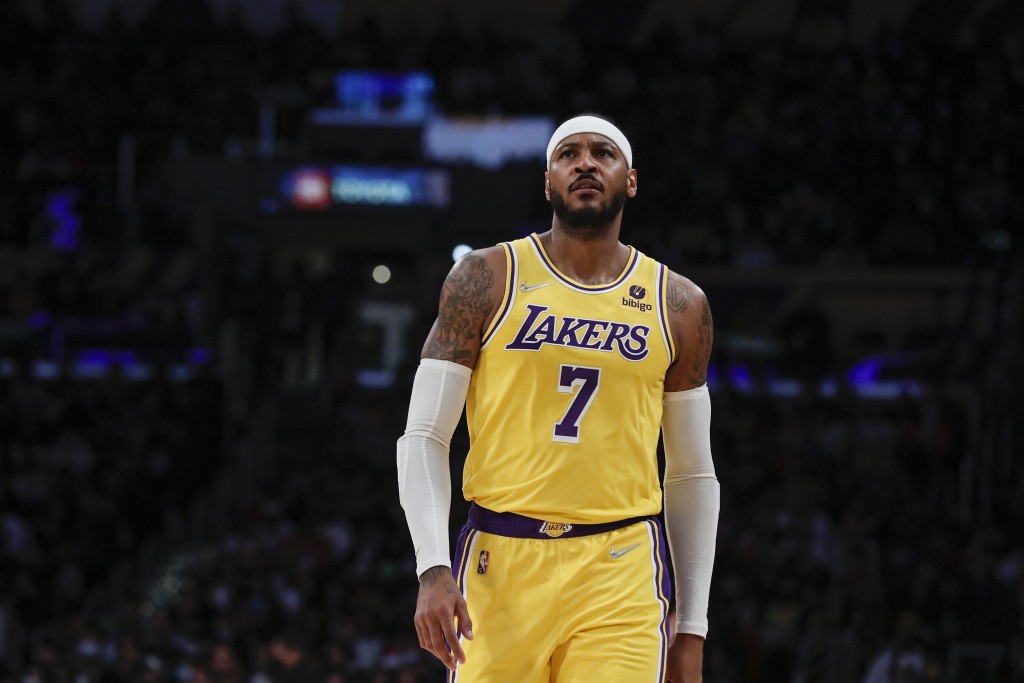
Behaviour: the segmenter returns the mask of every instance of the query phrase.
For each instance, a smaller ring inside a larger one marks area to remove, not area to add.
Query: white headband
[[[551,157],[555,147],[563,140],[570,136],[580,133],[593,133],[602,135],[610,139],[622,152],[629,168],[632,168],[632,152],[631,147],[625,135],[614,125],[608,121],[597,117],[584,115],[572,118],[561,124],[552,135],[547,147],[547,168],[550,169]]]

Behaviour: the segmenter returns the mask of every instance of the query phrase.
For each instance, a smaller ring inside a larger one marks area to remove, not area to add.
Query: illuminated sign
[[[446,119],[439,117],[431,118],[424,127],[423,141],[425,157],[433,161],[443,163],[469,163],[488,169],[499,168],[510,162],[534,161],[545,162],[547,143],[556,126],[553,118],[545,116],[497,118],[493,117]]]
[[[331,205],[331,184],[329,175],[324,171],[316,169],[302,169],[293,175],[291,186],[291,198],[296,207],[310,210],[325,209]]]
[[[338,107],[341,111],[372,119],[380,117],[393,117],[411,120],[422,120],[433,110],[434,79],[430,74],[423,72],[412,72],[392,73],[358,70],[341,70],[336,77],[336,91]]]
[[[346,166],[327,167],[305,167],[293,170],[285,175],[281,189],[288,201],[296,208],[302,210],[322,210],[334,206],[425,207],[444,208],[450,204],[450,177],[446,171],[435,169]]]

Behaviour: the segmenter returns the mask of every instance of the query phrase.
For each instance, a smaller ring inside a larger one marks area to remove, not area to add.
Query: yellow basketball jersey
[[[579,284],[559,272],[545,252],[537,235],[505,244],[508,276],[501,308],[484,335],[480,355],[471,381],[466,404],[471,447],[464,466],[463,491],[467,499],[491,510],[569,524],[602,523],[660,512],[661,498],[656,452],[661,421],[665,374],[675,354],[664,305],[667,274],[665,267],[632,248],[625,270],[611,283],[592,286]]]

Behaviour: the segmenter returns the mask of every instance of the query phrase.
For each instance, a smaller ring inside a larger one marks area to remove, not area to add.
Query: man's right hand
[[[435,566],[424,572],[419,579],[420,584],[414,621],[421,647],[435,655],[445,666],[454,671],[457,664],[465,662],[465,655],[459,642],[454,620],[457,619],[463,635],[469,640],[473,639],[472,624],[466,603],[449,567]]]

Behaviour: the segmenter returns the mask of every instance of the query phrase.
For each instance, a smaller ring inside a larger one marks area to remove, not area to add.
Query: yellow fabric
[[[512,512],[557,523],[597,523],[659,513],[662,504],[655,453],[662,415],[664,376],[674,354],[664,311],[665,268],[634,249],[623,272],[613,283],[597,286],[579,285],[556,271],[535,235],[505,244],[510,272],[502,308],[486,333],[466,402],[471,447],[464,466],[463,491],[466,498],[496,512]]]
[[[467,660],[448,676],[449,683],[594,683],[662,683],[668,635],[666,587],[663,542],[658,524],[643,522],[609,532],[576,538],[535,540],[505,537],[466,529],[456,550],[456,572],[473,622],[474,640],[460,639]]]

